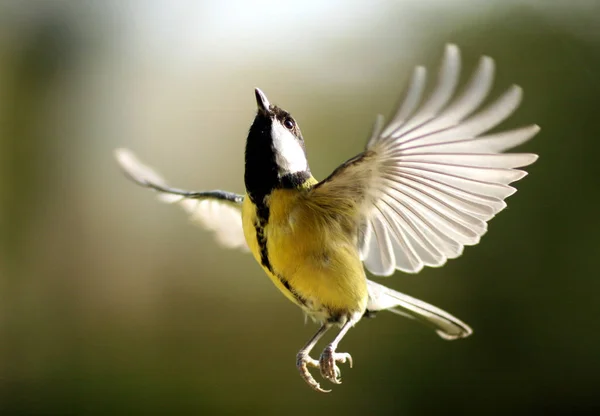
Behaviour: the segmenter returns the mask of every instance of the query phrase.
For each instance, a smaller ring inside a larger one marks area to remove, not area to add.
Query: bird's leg
[[[319,383],[315,380],[308,370],[307,366],[311,366],[317,368],[320,366],[319,362],[311,358],[309,354],[319,340],[327,331],[332,325],[328,323],[324,323],[302,349],[298,352],[296,364],[302,378],[314,389],[320,392],[330,392],[330,390],[325,390],[321,388]]]
[[[338,344],[348,331],[356,322],[355,320],[349,319],[342,327],[339,333],[329,345],[325,348],[320,357],[319,363],[321,375],[326,379],[336,384],[341,384],[341,372],[336,363],[349,363],[351,369],[353,364],[352,357],[347,353],[340,353],[336,352]]]

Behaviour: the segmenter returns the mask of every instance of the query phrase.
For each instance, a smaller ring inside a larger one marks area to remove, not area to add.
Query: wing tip
[[[472,328],[461,322],[460,328],[460,332],[451,334],[444,332],[440,330],[436,330],[436,333],[443,339],[449,341],[465,338],[466,338],[473,334],[473,332]]]
[[[523,127],[513,130],[513,132],[521,133],[522,135],[522,139],[514,146],[510,147],[514,147],[524,143],[530,140],[541,131],[541,127],[539,125],[535,124],[531,124],[524,127]]]
[[[487,55],[482,55],[480,58],[479,63],[480,61],[480,65],[490,65],[494,66],[495,64],[495,60],[491,57]]]
[[[460,48],[454,43],[447,43],[445,46],[444,51],[444,55],[447,56],[455,56],[459,54],[460,54]]]
[[[523,156],[527,158],[527,159],[524,164],[521,165],[521,167],[529,166],[530,165],[534,163],[539,159],[539,155],[532,153],[524,153]]]
[[[516,177],[517,178],[511,181],[514,182],[518,181],[522,179],[528,175],[528,173],[527,171],[515,169],[514,171],[517,173]],[[516,193],[516,188],[515,191]]]
[[[479,74],[486,77],[484,79],[490,83],[490,87],[493,81],[495,73],[495,62],[493,58],[489,56],[485,55],[480,57],[478,65],[475,70],[475,74]],[[485,95],[486,97],[489,92],[489,88]]]
[[[124,148],[117,148],[113,150],[113,154],[120,168],[125,175],[127,177],[134,182],[144,186],[146,185],[146,181],[143,177],[141,165],[142,167],[143,165],[131,150]]]
[[[444,52],[441,65],[439,70],[440,74],[444,74],[451,77],[450,79],[455,79],[457,82],[460,75],[461,59],[460,50],[456,44],[450,43],[446,45]]]
[[[129,149],[123,148],[117,148],[113,150],[113,155],[119,164],[123,169],[127,169],[127,167],[132,165],[137,159],[133,153]]]
[[[397,270],[407,274],[417,274],[421,272],[424,269],[425,265],[423,262],[418,262],[420,263],[415,266],[417,267],[408,268],[401,266],[396,265],[396,267],[394,271]]]
[[[512,84],[509,88],[508,91],[509,93],[514,94],[518,97],[518,101],[520,101],[522,99],[523,93],[523,89],[520,85],[516,84]]]

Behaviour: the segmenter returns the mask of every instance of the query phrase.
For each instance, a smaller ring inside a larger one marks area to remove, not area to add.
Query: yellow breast
[[[338,314],[363,312],[366,307],[367,295],[366,279],[356,246],[356,236],[337,218],[329,216],[307,203],[305,191],[296,189],[276,189],[268,198],[269,217],[264,228],[260,227],[255,205],[246,197],[243,206],[243,223],[246,240],[255,258],[278,288],[292,301],[302,307],[308,312]],[[260,238],[266,239],[266,245],[258,243]],[[257,237],[257,230],[262,234]]]

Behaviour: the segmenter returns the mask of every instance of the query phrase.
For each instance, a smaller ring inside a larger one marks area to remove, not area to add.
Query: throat
[[[262,205],[267,205],[266,199],[275,189],[305,189],[312,186],[312,176],[310,170],[288,173],[281,175],[275,166],[270,166],[267,164],[261,165],[246,162],[245,180],[246,190],[252,201],[260,209]]]
[[[296,172],[283,175],[280,179],[279,188],[287,189],[302,188],[306,188],[308,183],[312,176],[309,170],[304,171]]]

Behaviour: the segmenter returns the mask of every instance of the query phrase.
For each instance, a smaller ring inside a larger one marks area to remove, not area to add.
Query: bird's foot
[[[332,390],[326,390],[320,387],[320,385],[314,378],[308,370],[308,366],[316,368],[320,368],[320,364],[319,361],[313,359],[307,354],[301,352],[297,356],[297,360],[296,364],[301,376],[305,382],[315,390],[320,392],[327,393]]]
[[[320,356],[319,364],[321,375],[326,379],[335,384],[341,384],[341,372],[336,363],[349,363],[350,368],[352,368],[353,363],[351,355],[347,353],[339,353],[335,351],[335,347],[331,345],[328,345]]]

